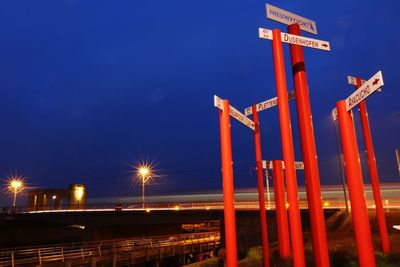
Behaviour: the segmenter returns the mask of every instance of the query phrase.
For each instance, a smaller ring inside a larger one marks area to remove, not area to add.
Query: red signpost
[[[290,243],[289,238],[288,223],[286,205],[284,185],[283,171],[282,166],[282,161],[278,160],[273,160],[273,182],[275,203],[276,209],[275,208],[277,225],[278,239],[279,253],[282,258],[286,258],[290,256]]]
[[[294,163],[294,152],[291,127],[288,99],[284,61],[281,37],[281,33],[279,29],[274,29],[272,32],[272,44],[277,94],[282,146],[283,155],[285,167],[286,181],[286,186],[288,194],[291,241],[293,254],[294,267],[305,266],[304,249],[302,230],[300,212],[298,200],[298,194],[297,181]]]
[[[368,161],[368,165],[370,173],[370,178],[375,202],[376,212],[381,240],[382,245],[382,249],[384,253],[389,253],[390,249],[390,245],[387,230],[385,215],[382,202],[380,191],[380,187],[377,168],[374,149],[372,139],[368,117],[368,115],[365,101],[361,101],[359,104],[359,110],[363,132],[367,155]],[[356,90],[361,86],[361,79],[357,77],[356,82],[357,80]]]
[[[315,266],[322,267],[330,266],[327,240],[325,223],[320,190],[320,181],[317,156],[314,137],[310,101],[302,47],[294,44],[290,44],[291,59],[296,96],[296,103],[302,153],[305,169],[306,188],[312,237],[312,243],[315,262]],[[299,23],[288,25],[288,33],[296,35],[301,35]]]
[[[236,267],[238,264],[236,237],[236,223],[235,219],[234,196],[233,176],[232,161],[231,139],[230,124],[230,109],[228,100],[222,100],[222,110],[220,110],[220,120],[221,142],[222,169],[223,183],[224,207],[224,221],[225,231],[226,253],[227,266],[232,267]]]
[[[347,111],[346,102],[344,99],[336,103],[343,150],[347,179],[352,211],[353,226],[355,234],[358,255],[359,259],[360,267],[375,267],[375,258],[372,244],[372,240],[368,215],[366,204],[365,195],[357,144],[353,121],[350,112]]]
[[[267,267],[269,266],[269,254],[268,241],[267,222],[265,206],[264,190],[263,177],[262,158],[260,137],[259,120],[258,113],[254,104],[252,107],[253,119],[255,126],[254,134],[255,150],[256,165],[257,171],[258,189],[258,193],[260,209],[260,223],[262,244],[263,248],[264,262],[264,266]]]

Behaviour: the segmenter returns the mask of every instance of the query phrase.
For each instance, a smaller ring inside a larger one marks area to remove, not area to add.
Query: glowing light
[[[149,164],[145,163],[141,163],[135,167],[136,171],[136,176],[140,178],[142,183],[146,183],[152,176],[152,166]]]
[[[289,203],[286,203],[286,208],[290,207],[289,206]]]
[[[174,208],[174,210],[180,210],[180,206],[178,205],[177,204]]]
[[[58,197],[55,195],[53,195],[52,198],[54,200]]]
[[[145,185],[154,175],[152,172],[152,168],[154,167],[150,164],[145,162],[143,162],[135,166],[136,172],[136,176],[140,179],[142,190],[142,208],[145,209]]]
[[[210,207],[208,206],[207,205],[206,210],[210,210]]]
[[[147,208],[146,211],[148,213],[152,212],[151,211],[151,209]]]
[[[16,205],[16,200],[17,194],[25,189],[24,180],[22,177],[18,176],[12,176],[12,177],[8,179],[8,188],[13,194],[13,207],[17,206]]]
[[[81,200],[82,200],[84,193],[84,187],[82,186],[76,186],[75,189],[75,193],[74,193],[76,200],[80,201]]]
[[[325,207],[329,206],[329,202],[324,202],[323,206],[324,204],[324,208]]]

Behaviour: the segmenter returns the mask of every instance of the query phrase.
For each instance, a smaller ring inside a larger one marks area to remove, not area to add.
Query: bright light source
[[[151,165],[146,163],[141,163],[143,164],[140,164],[135,167],[136,171],[136,175],[140,178],[142,183],[145,183],[151,178],[152,174],[152,169]]]
[[[148,213],[152,212],[151,211],[151,209],[147,208],[146,211]]]
[[[324,208],[325,207],[329,206],[329,202],[324,202],[323,206],[324,204]]]
[[[142,190],[142,207],[144,210],[145,206],[145,184],[154,176],[152,172],[152,165],[148,163],[142,162],[135,167],[136,172],[136,176],[140,179]]]
[[[150,170],[146,167],[141,167],[139,170],[140,175],[143,176],[147,176],[150,172]]]
[[[53,195],[52,198],[54,200],[58,197],[55,195]]]
[[[18,176],[13,176],[8,179],[8,188],[13,194],[13,207],[17,206],[16,205],[16,200],[17,194],[25,189],[24,183],[24,179],[22,177]]]
[[[75,189],[75,197],[77,201],[81,201],[83,197],[84,193],[84,187],[82,186],[76,186]]]
[[[210,210],[210,207],[208,206],[207,205],[206,210]]]
[[[173,208],[176,210],[180,210],[180,206],[178,205],[177,205]]]

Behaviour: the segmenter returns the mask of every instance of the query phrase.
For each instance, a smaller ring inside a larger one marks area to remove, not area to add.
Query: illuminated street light
[[[145,186],[146,182],[148,182],[152,175],[151,166],[147,164],[142,164],[136,167],[137,175],[141,180],[142,190],[142,207],[144,210],[145,206]]]
[[[16,177],[14,176],[8,179],[8,189],[13,192],[13,207],[16,207],[16,198],[18,193],[24,190],[25,186],[24,185],[24,179],[21,177]]]

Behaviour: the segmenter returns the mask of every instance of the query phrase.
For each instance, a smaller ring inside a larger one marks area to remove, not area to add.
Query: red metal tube
[[[289,209],[289,216],[291,240],[293,258],[293,262],[295,267],[305,266],[304,249],[302,230],[300,212],[298,200],[298,195],[297,180],[294,165],[294,152],[291,127],[289,106],[288,99],[285,70],[284,65],[284,59],[281,38],[281,33],[279,29],[273,29],[273,39],[272,43],[277,94],[278,100],[278,106],[283,155],[285,167],[286,187],[288,195]]]
[[[359,110],[363,132],[364,139],[365,143],[371,182],[375,202],[376,212],[381,240],[382,250],[385,254],[390,252],[390,244],[388,236],[385,215],[381,197],[379,180],[377,167],[372,139],[369,122],[367,110],[365,101],[359,102]],[[361,86],[361,79],[357,77],[357,83],[356,90]]]
[[[301,144],[302,155],[304,163],[307,196],[311,229],[313,250],[315,265],[319,267],[326,267],[330,266],[325,222],[321,196],[319,170],[314,136],[312,119],[309,93],[302,46],[298,45],[290,44],[291,60],[296,97],[297,114]],[[288,25],[288,33],[296,35],[301,35],[299,23]]]
[[[261,148],[260,136],[259,121],[258,113],[255,105],[252,105],[253,120],[255,125],[254,137],[255,147],[255,153],[257,173],[258,189],[258,194],[260,210],[260,223],[262,244],[263,248],[264,260],[264,267],[270,267],[269,254],[268,241],[267,222],[265,206],[264,188],[263,179],[262,157]]]
[[[285,258],[290,257],[290,246],[288,224],[285,194],[283,172],[282,161],[278,160],[273,160],[273,180],[274,194],[276,210],[276,220],[278,236],[278,242],[280,257]]]
[[[337,108],[339,125],[340,129],[346,173],[350,198],[352,214],[353,225],[355,236],[360,267],[376,267],[369,221],[367,209],[363,182],[356,137],[352,115],[346,109],[346,104],[344,99],[336,103]]]
[[[223,100],[223,110],[220,111],[220,120],[221,142],[222,169],[224,204],[224,217],[226,252],[226,256],[227,266],[232,267],[236,267],[238,263],[237,251],[236,234],[235,207],[234,209],[234,191],[232,161],[231,134],[230,125],[229,102],[228,100]]]

